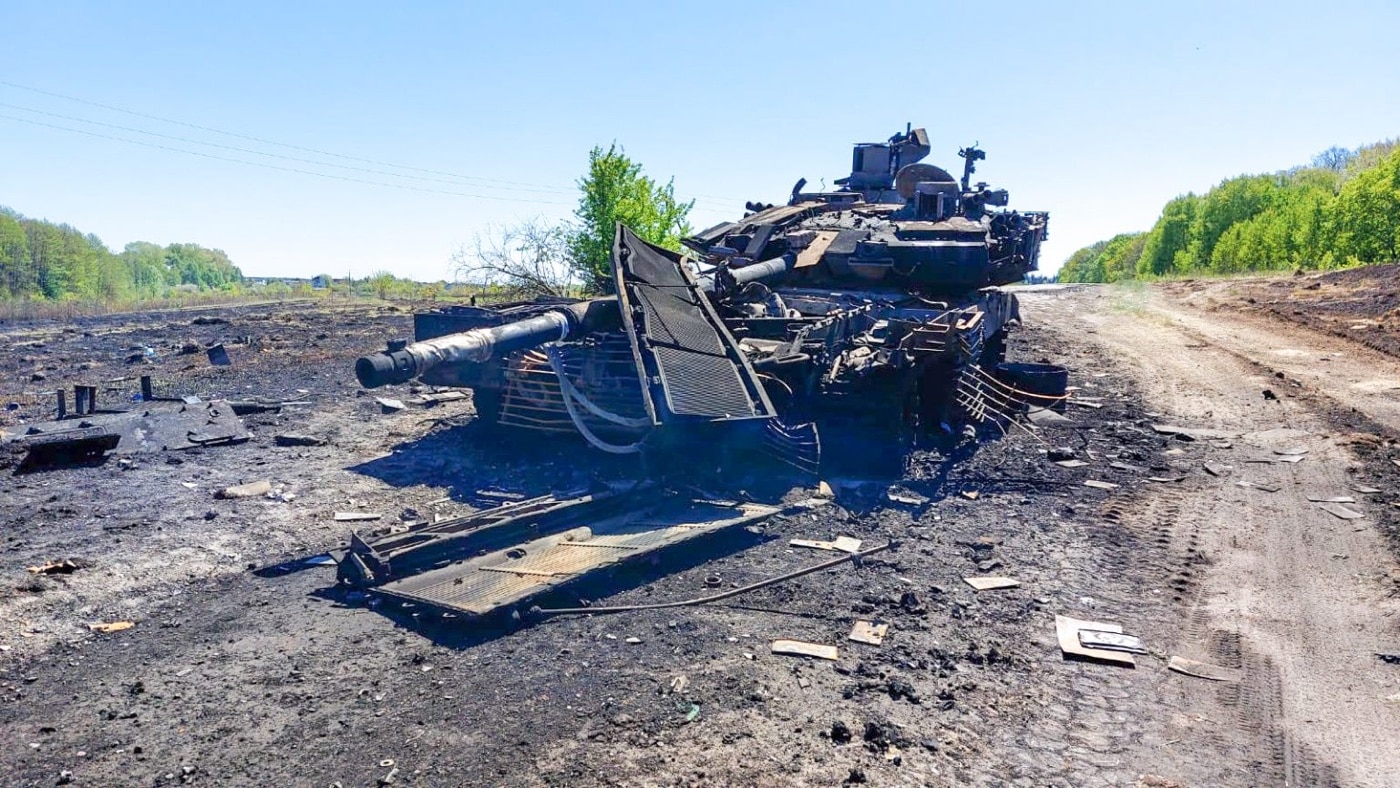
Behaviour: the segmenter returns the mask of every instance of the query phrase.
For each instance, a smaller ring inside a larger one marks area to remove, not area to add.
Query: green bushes
[[[1058,279],[1065,282],[1099,282],[1178,275],[1224,274],[1265,270],[1326,268],[1358,264],[1391,262],[1400,259],[1400,145],[1387,141],[1352,152],[1334,148],[1318,156],[1314,165],[1269,175],[1242,176],[1229,179],[1202,195],[1188,194],[1169,201],[1150,232],[1124,234],[1076,251],[1063,266]]]

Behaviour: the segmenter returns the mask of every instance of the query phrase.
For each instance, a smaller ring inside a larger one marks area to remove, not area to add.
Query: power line
[[[83,135],[157,149],[279,171],[310,175],[334,180],[394,188],[405,190],[454,196],[508,202],[555,205],[572,205],[572,202],[525,199],[476,194],[369,180],[259,162],[253,162],[219,155],[108,135],[86,130],[73,128],[31,119],[0,114],[0,119],[8,120],[66,131]]]
[[[141,129],[98,121],[0,102],[0,107],[12,109],[60,119],[176,141],[283,160],[398,178],[455,185],[462,185],[456,181],[412,175],[325,162],[215,143],[173,135],[162,134]],[[575,194],[577,189],[537,189],[503,186],[494,187],[502,190],[558,194]]]
[[[133,116],[283,148],[350,161],[483,183],[519,187],[518,191],[539,191],[543,193],[575,193],[575,190],[562,189],[556,186],[467,175],[443,170],[416,167],[332,152],[273,140],[141,112],[16,83],[0,79],[0,85]],[[702,202],[723,202],[742,204],[742,199],[730,196],[694,194]],[[223,147],[212,143],[173,138],[213,147]],[[234,148],[242,152],[249,152],[272,157],[276,155]],[[324,166],[342,166],[323,162],[310,162]],[[389,173],[393,177],[409,178],[414,177]],[[165,136],[150,132],[138,131],[137,133]],[[83,122],[105,125],[92,121]],[[308,161],[293,158],[294,161]]]
[[[355,161],[380,166],[495,184],[517,185],[548,189],[557,188],[545,185],[495,179],[399,164],[354,156],[276,141],[188,122],[140,112],[15,83],[0,79],[1,85],[133,116],[260,143],[350,161]]]

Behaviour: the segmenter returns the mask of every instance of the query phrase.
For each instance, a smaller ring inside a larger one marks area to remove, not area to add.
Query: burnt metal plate
[[[602,569],[646,556],[720,531],[753,522],[778,513],[780,509],[759,504],[675,499],[656,508],[626,513],[573,528],[380,585],[373,592],[403,602],[423,604],[445,611],[480,617],[507,606],[516,605]]]

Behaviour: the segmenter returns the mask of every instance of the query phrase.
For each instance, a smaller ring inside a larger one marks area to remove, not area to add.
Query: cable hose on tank
[[[630,428],[640,428],[649,427],[653,424],[649,418],[631,418],[622,416],[609,412],[592,402],[576,388],[567,377],[557,346],[550,345],[545,348],[552,369],[559,378],[561,389],[574,397],[575,401],[595,416],[618,425]]]
[[[633,421],[606,412],[586,400],[567,378],[554,346],[547,346],[546,350],[551,366],[559,380],[563,404],[575,427],[589,444],[602,451],[613,454],[630,454],[639,453],[644,439],[628,445],[611,444],[598,437],[585,423],[575,404],[576,399],[586,407],[592,407],[602,418],[622,424]],[[651,424],[648,420],[642,424]]]

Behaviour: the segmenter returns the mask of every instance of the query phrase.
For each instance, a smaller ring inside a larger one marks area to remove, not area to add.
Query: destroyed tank
[[[486,307],[452,307],[415,316],[415,340],[358,360],[356,370],[361,385],[373,387],[417,378],[428,384],[471,388],[480,418],[504,427],[580,435],[598,450],[727,465],[737,453],[758,449],[802,470],[815,472],[825,455],[857,465],[898,461],[915,437],[962,436],[968,424],[1004,424],[1028,404],[1056,405],[1065,393],[1063,369],[1003,364],[1006,333],[1020,321],[1015,295],[1001,289],[1035,270],[1049,214],[1007,210],[1008,193],[970,180],[984,151],[964,147],[962,180],[923,160],[931,150],[924,129],[908,129],[884,142],[855,145],[851,174],[838,180],[836,191],[808,192],[800,179],[783,205],[748,203],[745,215],[685,238],[687,256],[650,245],[619,224],[612,253],[614,296],[585,300],[551,298]]]

